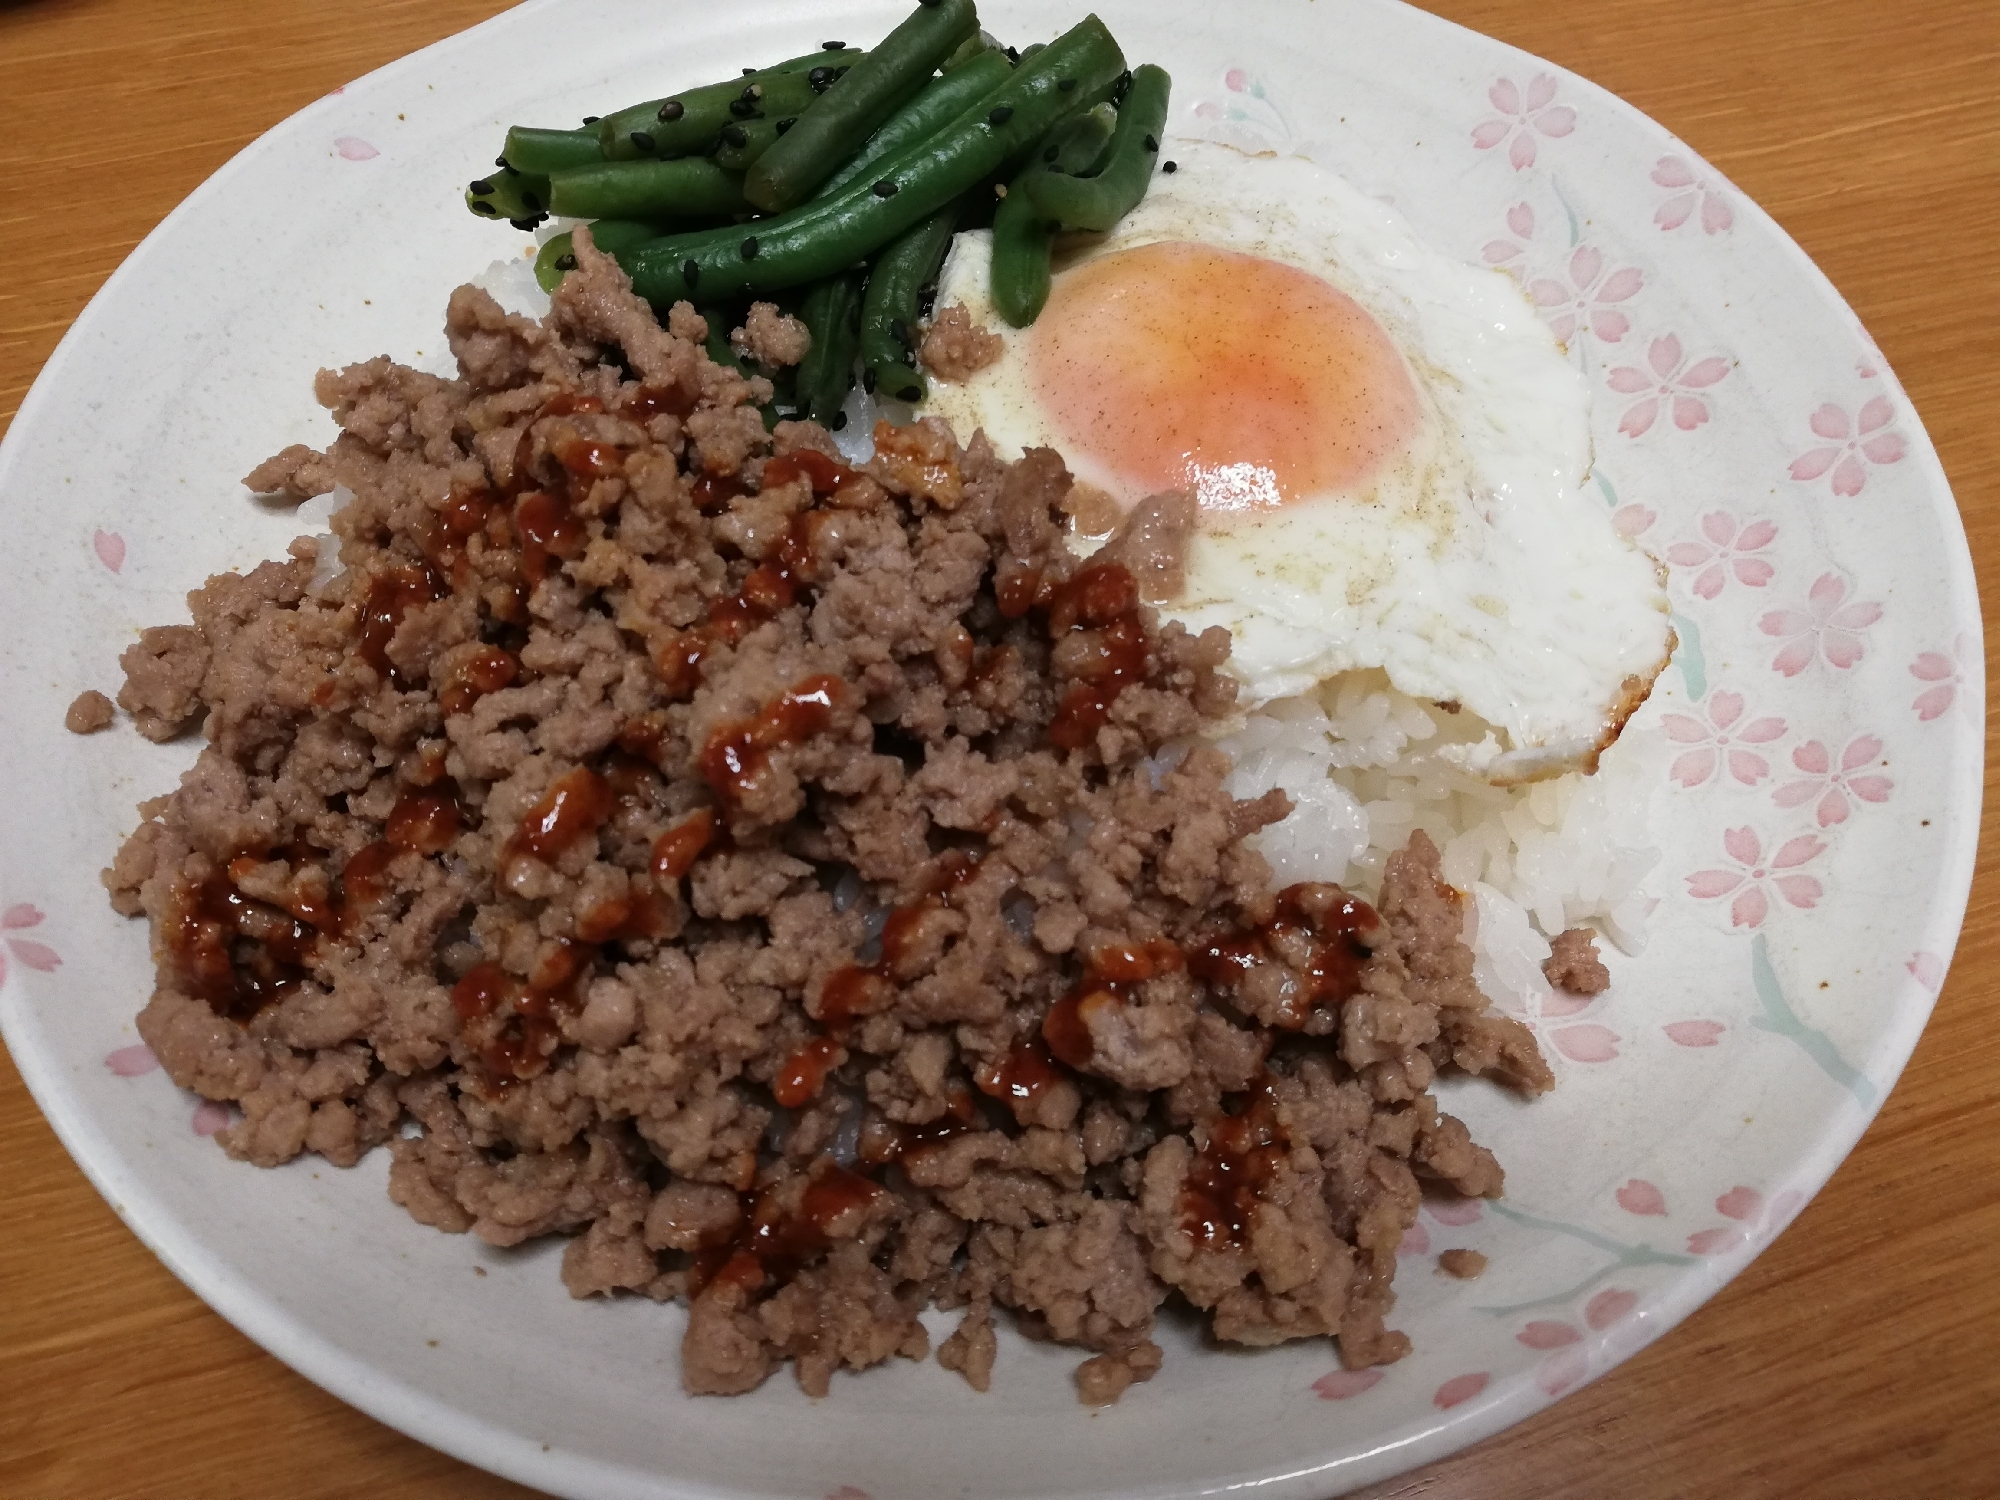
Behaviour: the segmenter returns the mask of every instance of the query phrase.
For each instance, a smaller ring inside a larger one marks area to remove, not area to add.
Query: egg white
[[[1160,608],[1192,629],[1227,626],[1245,707],[1302,693],[1342,671],[1380,667],[1399,690],[1474,713],[1494,731],[1460,758],[1501,783],[1591,768],[1665,663],[1673,644],[1659,566],[1613,528],[1607,508],[1585,488],[1591,462],[1587,387],[1515,282],[1503,273],[1457,262],[1424,245],[1395,211],[1304,159],[1248,155],[1212,142],[1173,140],[1162,151],[1178,171],[1156,176],[1146,198],[1110,235],[1068,236],[1057,247],[1056,276],[1088,259],[1161,241],[1195,241],[1288,264],[1322,278],[1373,314],[1400,352],[1418,390],[1422,412],[1414,438],[1359,491],[1316,495],[1269,511],[1203,512],[1182,594]],[[937,306],[960,305],[1004,341],[1002,358],[960,385],[934,381],[923,411],[945,417],[962,436],[981,428],[1004,458],[1033,445],[1060,448],[1076,476],[1128,505],[1143,497],[1066,443],[1029,377],[1025,331],[1008,328],[989,297],[990,233],[960,234],[941,274]]]

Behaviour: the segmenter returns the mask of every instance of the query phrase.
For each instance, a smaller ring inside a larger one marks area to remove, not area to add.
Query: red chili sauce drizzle
[[[551,864],[584,837],[591,834],[608,818],[616,805],[611,785],[594,770],[579,766],[559,777],[532,807],[502,849],[498,867],[504,872],[520,858],[529,857]]]
[[[724,723],[713,731],[699,758],[701,772],[725,813],[733,814],[766,772],[772,750],[801,742],[825,731],[846,691],[839,678],[821,673],[795,683],[753,718]]]
[[[1075,1069],[1087,1068],[1095,1047],[1087,1023],[1089,1016],[1103,1009],[1121,1007],[1136,1001],[1132,986],[1183,967],[1184,959],[1179,947],[1161,938],[1138,945],[1114,944],[1097,949],[1091,956],[1083,979],[1051,1007],[1044,1019],[1040,1034],[1055,1058]]]
[[[512,684],[518,675],[520,662],[512,653],[496,646],[483,646],[452,667],[439,686],[439,702],[446,715],[467,713],[479,698]]]
[[[1057,590],[1049,608],[1049,630],[1056,639],[1075,632],[1092,632],[1093,653],[1078,675],[1082,679],[1065,692],[1048,732],[1051,742],[1063,749],[1078,749],[1090,743],[1108,718],[1113,704],[1126,688],[1145,679],[1148,649],[1136,584],[1128,570],[1114,562],[1088,565]]]
[[[1292,1031],[1305,1027],[1315,1011],[1330,1009],[1359,992],[1363,970],[1373,951],[1361,938],[1381,925],[1377,913],[1364,901],[1347,895],[1315,912],[1304,898],[1310,887],[1296,884],[1279,891],[1274,918],[1257,928],[1217,936],[1196,945],[1189,955],[1190,972],[1226,994],[1250,973],[1265,965],[1285,962],[1278,954],[1305,955],[1305,963],[1290,966],[1300,982],[1286,987],[1280,1011],[1267,1019],[1272,1026]]]
[[[477,964],[454,986],[451,997],[454,1009],[471,1034],[479,1038],[477,1058],[489,1081],[500,1087],[540,1075],[561,1040],[561,1018],[581,1009],[581,981],[596,957],[595,947],[560,938],[552,952],[543,957],[525,983],[492,961]]]
[[[1195,1154],[1179,1198],[1180,1226],[1201,1245],[1212,1247],[1239,1246],[1247,1241],[1255,1206],[1289,1153],[1287,1136],[1278,1115],[1278,1098],[1268,1074],[1253,1087],[1248,1103],[1238,1114],[1223,1114],[1207,1122],[1208,1143]]]
[[[670,699],[689,698],[702,679],[702,663],[717,647],[736,644],[755,627],[795,603],[800,589],[816,581],[815,538],[826,517],[823,511],[809,509],[795,515],[771,553],[744,580],[737,594],[712,602],[707,620],[675,633],[655,651],[654,663]],[[863,476],[811,449],[771,458],[764,465],[761,487],[764,491],[805,477],[818,497],[833,495]],[[744,490],[735,483],[704,474],[692,484],[693,499],[704,514],[714,514]]]
[[[246,851],[198,884],[176,888],[174,912],[165,925],[165,943],[179,983],[219,1015],[242,1022],[307,979],[320,956],[322,935],[340,936],[366,917],[383,898],[382,879],[390,862],[405,848],[426,855],[443,851],[457,835],[462,817],[456,784],[445,778],[426,789],[406,792],[393,807],[382,837],[346,859],[334,889],[323,899],[299,891],[283,907],[246,895],[239,886],[257,866],[276,860],[295,868],[323,861],[326,851],[299,842],[271,851]]]
[[[371,583],[362,608],[361,626],[356,649],[361,659],[400,690],[408,685],[401,673],[387,657],[387,647],[409,609],[443,599],[447,590],[436,574],[427,566],[394,568],[377,576]]]
[[[842,1218],[869,1206],[885,1189],[867,1177],[822,1158],[794,1211],[788,1214],[780,1210],[777,1191],[770,1187],[756,1194],[747,1217],[726,1242],[696,1251],[691,1268],[691,1292],[710,1285],[735,1285],[751,1291],[790,1280],[832,1246],[832,1227]]]

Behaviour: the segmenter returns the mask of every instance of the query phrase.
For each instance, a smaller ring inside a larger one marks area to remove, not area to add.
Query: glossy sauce
[[[816,532],[824,522],[825,512],[806,511],[795,516],[769,556],[746,576],[737,594],[711,602],[707,620],[672,635],[654,655],[654,664],[671,699],[689,698],[702,679],[702,663],[720,645],[735,645],[754,628],[796,602],[800,588],[813,582],[818,569],[813,547]]]
[[[831,1229],[842,1218],[869,1205],[885,1190],[868,1178],[822,1158],[793,1213],[780,1210],[776,1189],[765,1189],[756,1196],[747,1219],[728,1242],[696,1253],[691,1270],[691,1291],[712,1284],[735,1285],[752,1290],[789,1281],[832,1246]]]
[[[652,846],[651,868],[655,879],[664,885],[678,880],[686,874],[715,838],[718,824],[713,809],[702,808],[659,835]]]
[[[979,861],[961,851],[948,851],[940,856],[939,867],[923,897],[893,909],[885,920],[880,939],[880,955],[872,964],[848,964],[829,976],[808,1012],[838,1036],[854,1019],[884,1010],[893,997],[895,970],[905,961],[923,915],[949,907],[956,892],[978,877]]]
[[[832,1038],[821,1036],[813,1039],[786,1058],[773,1078],[770,1086],[773,1096],[780,1105],[788,1109],[798,1109],[819,1095],[829,1071],[837,1066],[844,1053],[841,1044]]]
[[[1257,968],[1284,962],[1278,956],[1278,945],[1289,951],[1304,950],[1309,956],[1303,969],[1291,969],[1298,982],[1288,987],[1280,1013],[1266,1019],[1279,1029],[1301,1030],[1316,1011],[1332,1009],[1360,991],[1362,974],[1373,951],[1361,936],[1380,928],[1379,916],[1364,900],[1344,895],[1315,915],[1302,898],[1309,887],[1296,884],[1279,892],[1274,919],[1258,928],[1219,935],[1194,946],[1189,955],[1189,971],[1226,994]]]
[[[205,1002],[217,1015],[245,1022],[265,1006],[305,980],[318,950],[318,930],[296,915],[243,895],[228,871],[219,871],[198,884],[175,886],[170,914],[162,924],[164,944],[175,980],[185,993]]]
[[[519,661],[513,654],[496,646],[483,646],[450,669],[439,687],[439,702],[446,716],[467,713],[480,697],[513,684],[519,672]]]
[[[406,685],[401,673],[390,662],[385,651],[408,610],[443,598],[445,592],[438,577],[427,567],[401,567],[379,574],[371,583],[362,608],[357,654],[382,676],[400,689]]]
[[[539,1075],[561,1040],[560,1019],[581,1009],[580,982],[595,957],[595,948],[562,939],[526,983],[489,960],[474,967],[452,988],[453,1008],[472,1035],[479,1037],[478,1060],[490,1083],[501,1087]]]
[[[1111,944],[1094,951],[1081,981],[1050,1008],[1042,1023],[1042,1037],[1054,1057],[1072,1068],[1087,1069],[1094,1054],[1094,1043],[1087,1023],[1091,1014],[1137,1002],[1131,987],[1183,967],[1184,958],[1178,946],[1164,940],[1153,940],[1141,945]]]
[[[522,856],[552,864],[583,838],[594,833],[614,809],[613,791],[604,778],[587,767],[577,767],[559,777],[534,805],[501,851],[500,867],[504,870]]]
[[[817,675],[799,681],[754,718],[723,724],[715,729],[700,756],[701,772],[725,812],[733,813],[765,773],[772,750],[801,742],[827,729],[846,690],[838,677]]]
[[[1094,631],[1092,658],[1077,675],[1082,679],[1066,690],[1048,731],[1050,740],[1060,748],[1075,750],[1089,744],[1108,719],[1113,703],[1126,688],[1146,678],[1148,646],[1136,585],[1129,572],[1117,563],[1087,565],[1056,592],[1049,606],[1049,629],[1056,638],[1078,631]]]
[[[1208,1143],[1196,1153],[1179,1198],[1180,1226],[1201,1245],[1216,1248],[1240,1246],[1247,1242],[1255,1207],[1289,1153],[1288,1138],[1279,1119],[1276,1094],[1268,1075],[1253,1088],[1248,1104],[1237,1115],[1223,1114],[1208,1122]]]

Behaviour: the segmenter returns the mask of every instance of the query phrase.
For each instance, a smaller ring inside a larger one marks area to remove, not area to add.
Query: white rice
[[[1420,827],[1439,845],[1445,880],[1474,894],[1482,926],[1506,928],[1525,941],[1510,945],[1524,953],[1572,926],[1594,925],[1628,954],[1640,950],[1645,918],[1655,903],[1642,882],[1661,856],[1647,838],[1651,787],[1657,786],[1661,746],[1654,735],[1630,726],[1593,775],[1573,774],[1527,786],[1495,788],[1439,753],[1447,747],[1476,743],[1492,730],[1467,712],[1454,714],[1395,690],[1381,671],[1356,671],[1326,681],[1313,694],[1264,704],[1220,744],[1237,762],[1230,790],[1242,798],[1279,786],[1295,801],[1294,813],[1253,840],[1282,883],[1304,880],[1336,881],[1369,896],[1378,888],[1384,861]]]

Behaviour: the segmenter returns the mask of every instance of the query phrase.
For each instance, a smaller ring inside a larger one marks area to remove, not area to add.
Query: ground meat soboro
[[[769,387],[707,360],[689,308],[660,325],[580,231],[573,272],[538,325],[462,287],[446,318],[461,377],[448,381],[376,360],[318,377],[342,434],[324,455],[290,451],[256,473],[269,486],[353,491],[334,521],[343,572],[315,590],[313,545],[192,594],[193,624],[148,632],[129,655],[125,702],[148,734],[200,719],[209,743],[177,791],[152,803],[106,877],[116,907],[152,919],[159,984],[138,1025],[177,1083],[239,1107],[222,1147],[263,1166],[312,1150],[340,1165],[387,1144],[392,1198],[422,1222],[503,1245],[561,1233],[570,1291],[688,1300],[683,1376],[690,1392],[747,1391],[787,1360],[814,1394],[840,1369],[925,1354],[924,1306],[965,1309],[939,1360],[985,1388],[999,1309],[1027,1333],[1087,1349],[1078,1391],[1100,1403],[1156,1370],[1155,1311],[1172,1294],[1210,1313],[1219,1338],[1252,1344],[1332,1335],[1349,1366],[1396,1359],[1408,1342],[1386,1326],[1396,1249],[1426,1187],[1493,1196],[1500,1168],[1426,1092],[1439,1066],[1492,1071],[1532,1092],[1550,1080],[1528,1034],[1490,1011],[1471,983],[1458,906],[1422,837],[1391,864],[1378,911],[1330,885],[1277,890],[1245,837],[1288,811],[1283,794],[1235,802],[1203,733],[1232,710],[1226,636],[1159,625],[1122,563],[1072,557],[1059,522],[1072,481],[1047,449],[1011,465],[935,426],[878,429],[876,458],[848,468],[819,427],[759,419]],[[1152,556],[1165,535],[1156,506],[1104,558]]]

